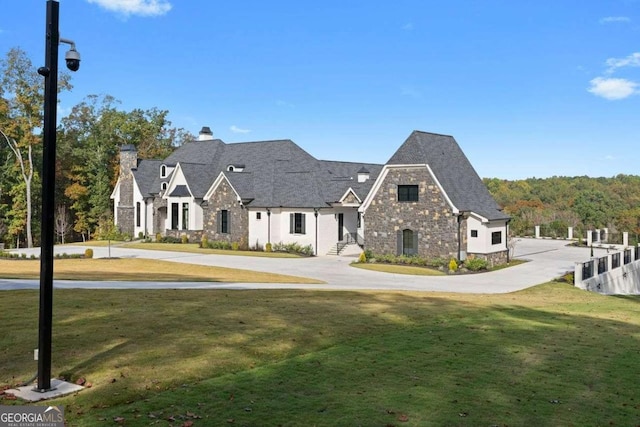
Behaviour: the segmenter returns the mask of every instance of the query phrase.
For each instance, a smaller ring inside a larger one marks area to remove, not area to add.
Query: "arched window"
[[[161,185],[161,190],[163,190],[163,191],[167,189],[167,184],[166,182],[162,182]]]
[[[227,171],[232,172],[236,169],[234,167],[233,165],[229,165],[227,168]]]
[[[161,178],[165,178],[167,175],[167,170],[166,165],[161,165],[160,172],[160,176]]]

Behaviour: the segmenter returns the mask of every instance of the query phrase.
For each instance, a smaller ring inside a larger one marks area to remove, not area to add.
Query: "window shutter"
[[[220,211],[218,211],[216,215],[216,225],[217,233],[221,233],[222,227],[222,212]]]
[[[400,230],[398,230],[397,233],[397,255],[402,255],[403,253],[403,232]]]
[[[296,214],[292,213],[290,215],[290,234],[294,234],[295,232],[295,215]]]
[[[418,232],[414,232],[413,235],[413,254],[416,255],[418,254],[418,236],[419,238]]]
[[[231,232],[231,220],[232,214],[231,216],[231,211],[227,211],[227,226],[226,233],[230,234]]]
[[[306,215],[307,214],[303,213],[301,215],[301,234],[306,234],[306,225],[305,223]]]

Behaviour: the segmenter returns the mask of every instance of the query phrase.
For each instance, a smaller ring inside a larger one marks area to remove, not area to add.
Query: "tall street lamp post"
[[[56,140],[58,73],[58,43],[65,43],[72,46],[65,56],[67,67],[72,71],[78,71],[80,58],[73,41],[60,38],[59,31],[59,2],[52,0],[47,0],[46,23],[45,66],[38,69],[38,73],[45,78],[44,101],[43,153],[42,194],[41,238],[40,296],[39,317],[38,370],[36,391],[44,393],[51,390],[51,353],[52,331],[53,289],[53,263],[55,187]]]

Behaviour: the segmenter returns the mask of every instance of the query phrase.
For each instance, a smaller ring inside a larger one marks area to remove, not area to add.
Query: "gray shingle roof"
[[[321,178],[323,187],[324,197],[327,202],[337,202],[345,193],[351,187],[362,202],[366,197],[382,169],[383,165],[333,161],[319,161],[319,165],[321,172]],[[370,176],[368,180],[359,184],[357,177],[360,170],[366,168],[369,172]]]
[[[184,144],[176,150],[164,160],[164,164],[174,166],[178,163],[211,164],[215,163],[218,156],[218,151],[225,145],[220,139],[215,139],[213,140],[195,141],[189,142]]]
[[[169,195],[171,197],[187,197],[191,196],[191,194],[188,189],[186,185],[177,185]]]
[[[161,160],[139,160],[137,169],[133,171],[133,174],[143,197],[151,197],[154,189],[154,184],[159,174],[159,169],[162,162]]]
[[[389,160],[386,164],[428,164],[439,181],[452,202],[459,210],[472,211],[490,220],[498,220],[506,219],[510,217],[502,212],[473,167],[455,140],[452,136],[442,135],[418,131],[414,131]]]

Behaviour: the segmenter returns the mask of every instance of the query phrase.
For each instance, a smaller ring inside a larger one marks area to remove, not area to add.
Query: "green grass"
[[[355,262],[350,264],[353,267],[373,271],[398,274],[431,276],[443,276],[447,274],[438,270],[423,267],[376,263],[359,263]]]
[[[640,358],[640,298],[606,297],[576,289],[566,284],[551,283],[508,295],[471,295],[395,292],[139,290],[56,290],[54,296],[53,371],[74,381],[82,376],[93,386],[76,395],[45,402],[64,405],[69,426],[116,425],[114,418],[124,418],[124,425],[182,426],[188,420],[195,426],[243,425],[258,426],[491,426],[634,426],[640,418],[640,387],[636,379]],[[3,333],[0,337],[0,383],[13,383],[31,376],[35,369],[31,354],[37,338],[37,291],[3,291],[0,306]]]
[[[237,250],[239,251],[204,248],[200,248],[198,243],[158,243],[152,242],[148,243],[134,242],[118,242],[115,245],[112,241],[112,246],[124,247],[128,248],[165,251],[182,252],[204,254],[229,255],[244,256],[278,258],[304,258],[299,255],[281,252],[247,251]],[[103,241],[79,243],[75,245],[88,246],[94,246],[94,242],[99,244],[95,246],[107,246],[107,243]]]
[[[54,259],[54,278],[58,280],[76,280],[99,281],[107,280],[118,281],[152,281],[157,282],[174,281],[254,283],[326,283],[315,279],[263,272],[222,267],[206,266],[137,258],[118,259],[114,258],[100,258],[96,259]],[[40,275],[40,260],[12,260],[0,259],[0,277],[16,279],[38,279]]]

